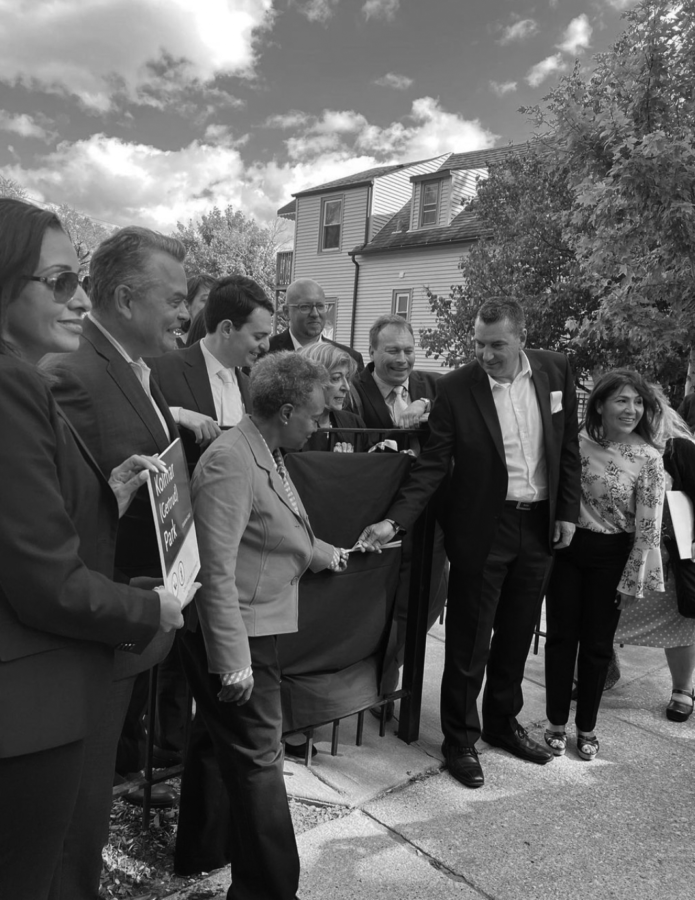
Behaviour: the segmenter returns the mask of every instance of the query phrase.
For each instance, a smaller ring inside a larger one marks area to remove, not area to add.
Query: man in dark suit
[[[395,426],[407,428],[417,427],[429,413],[434,398],[438,374],[415,370],[415,341],[411,324],[401,317],[394,315],[385,315],[378,318],[370,330],[370,362],[364,370],[356,375],[353,381],[353,403],[356,411],[364,420],[366,427],[387,429]]]
[[[51,357],[47,366],[55,377],[55,397],[103,471],[109,473],[117,462],[134,453],[153,455],[162,451],[178,436],[177,428],[142,356],[154,356],[173,349],[187,315],[185,307],[186,279],[182,262],[186,252],[179,241],[142,228],[130,227],[118,231],[97,247],[90,264],[92,311],[83,321],[83,333],[78,351]],[[110,786],[113,777],[116,742],[129,712],[123,735],[128,737],[132,759],[120,764],[130,771],[140,768],[138,745],[141,735],[142,691],[137,691],[137,702],[129,706],[137,678],[146,683],[147,670],[167,656],[174,634],[156,637],[141,656],[117,652],[107,714],[102,722],[102,749],[94,764],[93,783],[107,778]],[[146,487],[140,490],[119,523],[116,546],[116,568],[125,581],[137,576],[162,577],[150,500]],[[93,823],[103,817],[103,791],[97,797],[83,797],[84,810],[74,819],[82,824],[79,833],[71,833],[65,845],[61,900],[90,900],[98,894],[99,868],[90,868],[83,863],[96,839]],[[173,800],[169,788],[162,786],[158,798],[161,803]]]
[[[209,434],[201,427],[198,435],[193,428],[181,434],[191,474],[205,446],[220,433],[220,429],[236,425],[245,412],[251,411],[248,377],[241,371],[241,367],[251,367],[259,356],[267,351],[272,328],[273,307],[260,286],[250,278],[240,275],[232,275],[217,282],[210,292],[205,309],[206,335],[201,341],[188,348],[165,354],[150,361],[154,375],[175,419],[181,424],[193,413],[205,418],[213,433]]]
[[[320,341],[326,341],[345,351],[356,361],[359,372],[364,368],[364,362],[361,354],[349,347],[323,337],[323,331],[326,325],[327,307],[325,293],[318,283],[310,279],[304,278],[296,280],[288,286],[285,297],[285,303],[289,319],[289,328],[273,336],[270,340],[269,353],[285,350],[297,350],[306,345]]]
[[[476,361],[440,378],[430,420],[430,438],[411,474],[384,521],[365,530],[364,539],[374,548],[391,539],[398,530],[410,528],[454,462],[443,518],[446,550],[450,563],[445,663],[441,696],[443,751],[450,773],[467,787],[480,787],[485,782],[475,746],[478,737],[523,759],[544,765],[553,755],[530,737],[516,719],[523,705],[522,682],[525,663],[554,549],[570,544],[579,510],[580,466],[577,438],[576,394],[568,361],[561,353],[525,350],[526,332],[523,309],[514,299],[487,300],[480,308],[475,326]],[[487,669],[487,681],[482,704],[483,731],[478,717],[477,699]]]

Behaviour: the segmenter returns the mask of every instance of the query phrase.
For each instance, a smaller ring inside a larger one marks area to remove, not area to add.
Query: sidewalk
[[[670,679],[662,650],[632,647],[619,650],[623,677],[616,687],[605,694],[597,727],[602,749],[596,762],[582,762],[571,745],[566,756],[541,767],[526,763],[481,742],[478,746],[487,784],[481,790],[467,790],[441,769],[438,690],[443,662],[443,627],[435,625],[428,637],[425,684],[420,739],[409,746],[397,739],[391,722],[383,739],[378,736],[379,721],[366,715],[363,747],[354,746],[355,718],[341,722],[339,756],[330,757],[330,728],[316,734],[319,753],[311,769],[287,761],[286,782],[290,796],[310,802],[334,804],[348,813],[299,836],[298,841],[302,867],[300,900],[420,900],[527,900],[535,897],[556,900],[692,900],[695,890],[695,718],[682,724],[668,722],[663,712],[670,693]],[[543,639],[538,657],[529,656],[524,684],[525,704],[520,721],[538,737],[544,725]],[[229,870],[222,870],[186,892],[172,895],[171,900],[199,897],[224,900],[229,882]]]

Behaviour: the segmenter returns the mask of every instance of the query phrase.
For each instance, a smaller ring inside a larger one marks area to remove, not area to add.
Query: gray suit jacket
[[[321,571],[332,562],[333,547],[315,537],[300,499],[295,490],[300,515],[293,511],[284,486],[263,438],[251,419],[245,416],[236,427],[222,434],[203,454],[194,474],[192,485],[194,515],[201,557],[200,589],[195,601],[205,641],[210,672],[221,674],[238,671],[252,664],[247,637],[289,633],[297,630],[299,579],[306,570]]]

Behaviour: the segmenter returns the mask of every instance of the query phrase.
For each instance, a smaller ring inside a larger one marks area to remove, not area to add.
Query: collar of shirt
[[[523,377],[531,377],[532,372],[529,360],[525,353],[521,350],[521,358],[522,362],[521,369],[515,378],[514,381]],[[488,375],[490,386],[493,391],[496,389],[507,389],[515,382],[500,382]]]
[[[87,317],[100,331],[125,359],[130,364],[134,363],[138,365],[147,367],[142,358],[135,360],[132,359],[124,348],[97,319],[93,317],[91,313],[87,313]]]
[[[317,339],[313,341],[308,344],[303,345],[297,340],[290,327],[289,331],[290,337],[294,346],[295,351],[301,350],[303,346],[310,346],[315,343],[319,343],[324,341],[323,334],[319,335]]]
[[[217,376],[220,371],[225,370],[231,372],[233,381],[237,381],[235,368],[226,366],[217,359],[207,347],[205,343],[205,337],[200,342],[201,350],[205,361],[209,379],[211,381]]]
[[[396,386],[388,384],[381,379],[374,370],[372,373],[373,378],[383,397],[386,400]],[[404,399],[410,403],[409,378],[401,385],[405,388],[405,394]]]

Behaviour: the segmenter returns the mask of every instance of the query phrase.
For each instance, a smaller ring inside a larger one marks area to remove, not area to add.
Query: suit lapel
[[[236,372],[238,384],[241,395],[244,411],[249,415],[252,411],[252,404],[249,386],[249,378],[240,368],[236,368]]]
[[[553,443],[553,431],[551,413],[550,393],[548,377],[534,359],[533,355],[527,351],[527,355],[531,368],[532,378],[538,401],[543,430],[544,449],[547,468],[550,476],[550,467],[554,464],[555,454]],[[551,480],[549,476],[549,485]]]
[[[215,407],[207,366],[199,342],[190,349],[184,352],[187,366],[183,373],[199,412],[217,420],[217,413]]]
[[[507,466],[501,429],[487,374],[476,362],[477,370],[473,374],[473,384],[471,388],[471,393],[479,408],[485,423],[489,431],[501,460]]]
[[[244,433],[257,465],[268,473],[270,485],[280,500],[290,511],[293,515],[298,516],[291,504],[283,481],[278,472],[271,454],[262,436],[249,417],[245,417],[236,427]],[[295,490],[296,500],[301,513],[298,517],[301,521],[305,521],[306,515],[301,500]]]
[[[95,473],[103,487],[107,489],[108,493],[115,501],[116,499],[108,483],[108,479],[106,474],[102,472],[96,461],[67,416],[64,413],[59,403],[55,403],[58,415],[61,420],[69,430],[85,460]]]
[[[386,402],[373,377],[373,369],[371,363],[358,378],[364,390],[363,402],[366,408],[363,418],[368,422],[378,422],[378,424],[369,426],[393,430],[394,426]]]

